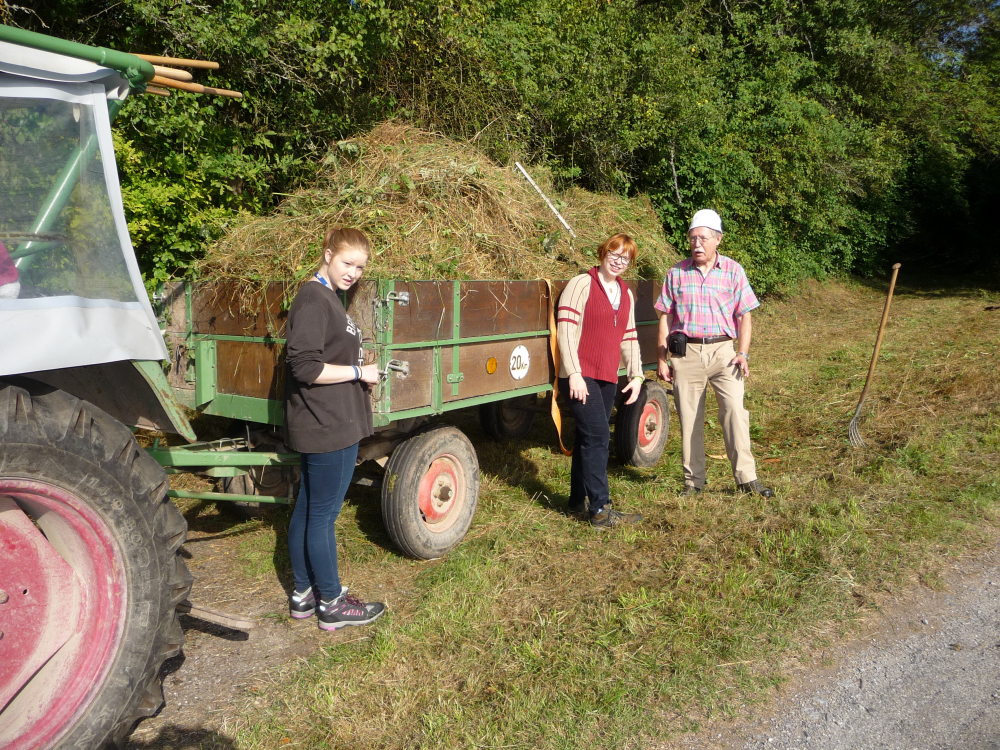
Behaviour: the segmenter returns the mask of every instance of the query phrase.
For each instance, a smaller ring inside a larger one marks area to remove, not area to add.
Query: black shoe
[[[599,529],[610,528],[624,525],[639,524],[642,520],[641,514],[625,513],[604,507],[590,519],[591,525]]]
[[[386,609],[383,603],[366,603],[355,597],[347,594],[345,586],[343,592],[336,600],[324,600],[319,603],[318,623],[320,629],[331,631],[347,626],[354,626],[367,625],[380,617]]]
[[[571,504],[567,506],[566,513],[570,518],[578,518],[585,521],[587,517],[587,506],[586,502],[578,504]]]
[[[692,496],[698,494],[702,492],[704,488],[691,485],[686,485],[680,494],[683,496]]]
[[[763,485],[759,480],[755,479],[747,483],[737,485],[738,490],[745,493],[756,493],[765,498],[771,498],[774,494],[773,490]]]
[[[313,588],[309,587],[305,592],[301,592],[294,591],[289,600],[289,604],[290,616],[295,619],[304,619],[309,617],[314,614],[316,608],[317,602]]]

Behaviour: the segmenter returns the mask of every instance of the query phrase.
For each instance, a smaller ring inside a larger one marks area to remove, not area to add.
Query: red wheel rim
[[[644,452],[649,452],[653,450],[658,439],[662,422],[662,415],[660,404],[656,401],[648,401],[644,408],[640,419],[638,431],[638,441],[640,449]]]
[[[457,519],[465,502],[466,490],[464,472],[458,459],[450,454],[442,454],[431,463],[421,480],[418,495],[419,508],[424,522],[428,529],[440,533],[451,527]]]
[[[72,493],[48,484],[24,479],[0,478],[0,541],[5,550],[14,550],[10,565],[6,560],[0,574],[0,587],[8,598],[0,607],[0,618],[6,631],[0,641],[0,688],[8,691],[0,695],[0,744],[11,750],[50,748],[77,722],[104,683],[122,638],[128,607],[124,567],[120,564],[120,551],[104,519]]]

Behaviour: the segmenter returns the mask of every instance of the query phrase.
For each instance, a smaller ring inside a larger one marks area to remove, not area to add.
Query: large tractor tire
[[[0,636],[0,747],[12,750],[118,748],[140,719],[153,715],[163,703],[159,669],[164,660],[180,653],[184,636],[174,607],[187,597],[193,580],[178,552],[186,537],[186,522],[166,495],[168,487],[164,470],[139,447],[129,429],[96,407],[59,390],[24,379],[12,378],[0,382]]]
[[[524,438],[531,429],[535,420],[535,412],[517,408],[518,405],[525,405],[529,403],[528,399],[537,402],[538,400],[534,395],[526,398],[501,400],[482,404],[479,408],[479,418],[483,430],[489,438],[497,442]]]
[[[394,450],[388,462],[382,488],[382,512],[384,524],[390,537],[403,553],[413,558],[427,560],[442,557],[461,542],[470,527],[477,507],[480,479],[478,459],[471,443],[461,431],[451,426],[433,426],[412,436]]]
[[[669,430],[669,398],[665,388],[657,382],[647,380],[642,386],[639,397],[633,404],[619,406],[615,419],[614,440],[616,455],[623,464],[643,468],[650,468],[658,462],[664,450]]]

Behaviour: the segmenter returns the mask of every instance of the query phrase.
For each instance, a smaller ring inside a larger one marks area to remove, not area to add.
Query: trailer
[[[436,417],[460,409],[477,408],[484,432],[496,441],[524,437],[539,412],[550,413],[555,374],[552,348],[553,304],[566,282],[528,281],[362,281],[341,296],[348,313],[362,328],[367,362],[377,364],[382,378],[371,391],[375,434],[360,444],[358,462],[373,461],[385,469],[356,473],[358,483],[382,485],[382,516],[390,538],[404,554],[421,560],[442,557],[462,540],[471,525],[478,499],[479,471],[475,447],[457,427],[434,423]],[[170,491],[171,496],[237,502],[250,509],[293,501],[298,456],[282,443],[284,368],[283,352],[285,315],[296,287],[283,283],[270,283],[248,297],[245,287],[232,282],[167,284],[156,298],[170,357],[167,379],[174,399],[190,409],[235,420],[232,439],[170,447],[157,444],[148,452],[170,472],[193,471],[218,479],[221,492]],[[663,450],[669,426],[667,392],[657,381],[647,380],[635,404],[619,404],[614,415],[616,453],[623,463],[639,466],[655,465]],[[654,281],[628,282],[636,297],[637,332],[645,367],[656,368],[657,318],[653,305],[658,289]]]

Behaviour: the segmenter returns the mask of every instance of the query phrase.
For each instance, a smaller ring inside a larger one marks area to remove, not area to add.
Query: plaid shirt
[[[654,305],[658,311],[673,315],[671,331],[680,330],[693,338],[710,338],[724,335],[734,339],[738,338],[738,321],[741,316],[759,307],[759,303],[748,282],[744,269],[736,261],[721,255],[717,255],[716,263],[704,277],[691,258],[679,262],[668,271],[659,297]]]

